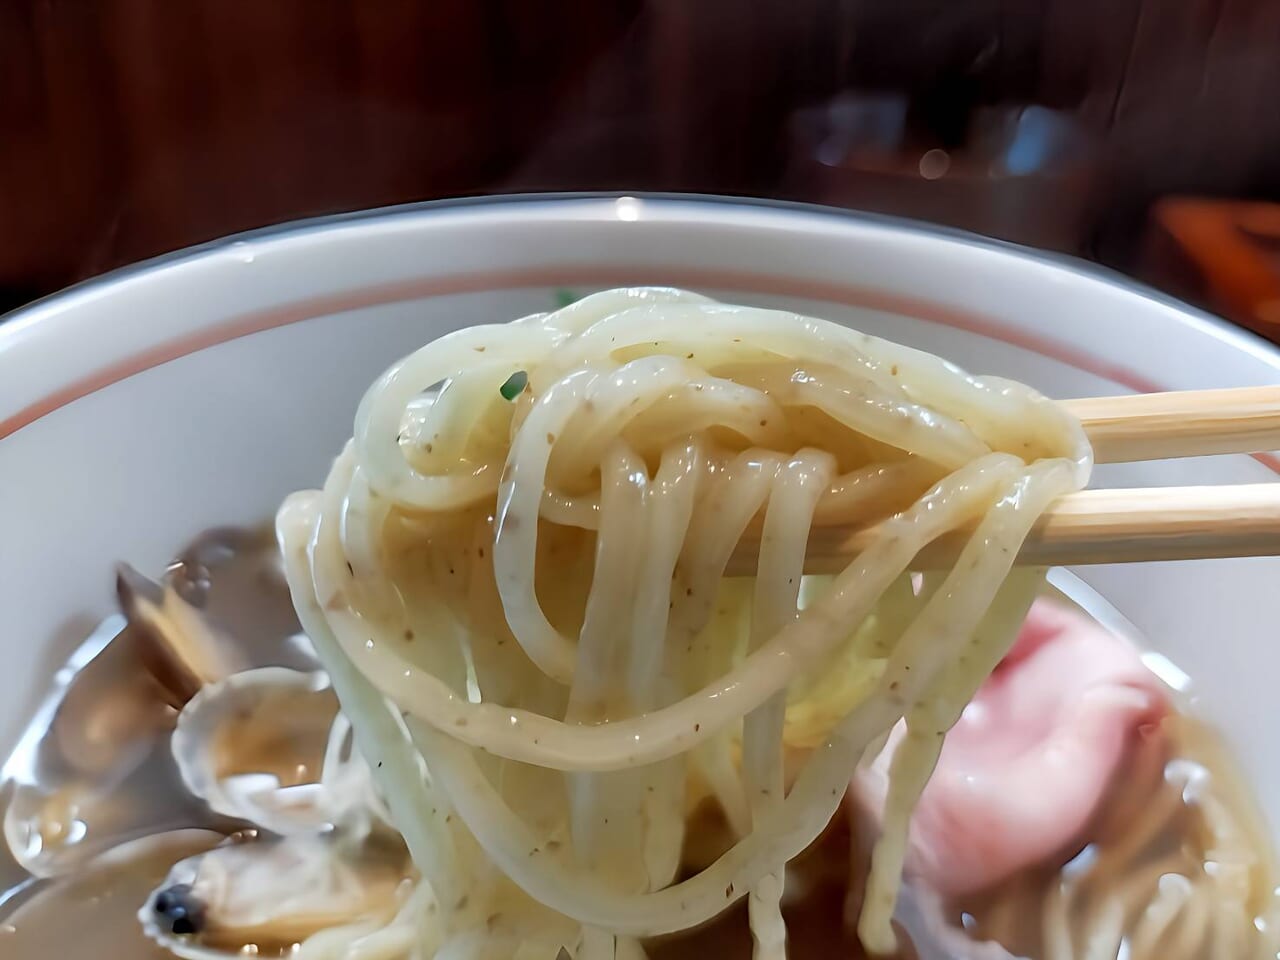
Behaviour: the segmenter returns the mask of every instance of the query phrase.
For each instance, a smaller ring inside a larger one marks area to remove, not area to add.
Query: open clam
[[[185,789],[167,744],[179,711],[201,687],[249,667],[272,664],[315,671],[317,663],[296,622],[279,567],[278,552],[268,531],[218,530],[197,539],[166,572],[163,583],[153,582],[127,567],[120,568],[117,587],[123,616],[110,617],[75,651],[55,678],[48,696],[0,770],[0,795],[5,796],[3,834],[18,867],[34,877],[51,877],[70,873],[107,849],[145,834],[187,826],[234,828]]]
[[[105,850],[141,835],[182,826],[208,825],[210,818],[203,806],[182,789],[166,743],[175,715],[149,676],[137,668],[141,636],[120,617],[111,617],[81,645],[55,679],[55,685],[0,771],[0,778],[9,794],[3,817],[5,840],[18,865],[34,877],[50,877],[69,873]]]
[[[238,673],[200,689],[181,712],[172,737],[172,751],[186,789],[206,801],[213,812],[240,819],[282,835],[320,830],[329,824],[319,777],[331,726],[339,708],[324,672],[305,673],[269,667]]]
[[[304,673],[275,666],[242,672],[206,686],[183,708],[172,737],[172,751],[184,784],[192,794],[205,800],[213,811],[283,836],[318,832],[342,826],[355,833],[366,833],[375,822],[385,820],[366,763],[350,742],[349,726],[338,714],[338,702],[323,671]]]
[[[257,827],[214,849],[176,864],[161,886],[151,893],[138,916],[148,936],[180,957],[286,954],[320,930],[347,929],[368,934],[391,922],[412,887],[408,854],[397,832],[380,827],[386,820],[367,765],[356,750],[325,672],[266,667],[238,673],[202,687],[181,711],[172,738],[172,751],[185,788],[219,814]]]
[[[202,960],[238,955],[289,955],[299,944],[320,931],[346,927],[367,934],[391,922],[413,888],[405,847],[388,838],[350,842],[340,832],[232,840],[207,852],[177,863],[159,888],[154,891],[137,915],[147,936],[180,957]]]

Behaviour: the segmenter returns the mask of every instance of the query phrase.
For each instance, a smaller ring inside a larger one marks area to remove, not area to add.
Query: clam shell
[[[330,733],[338,712],[338,703],[324,672],[304,673],[276,666],[242,672],[203,687],[188,703],[180,715],[171,740],[172,752],[185,787],[218,814],[241,819],[281,835],[318,832],[331,826],[339,804],[327,801],[320,777]]]
[[[19,890],[0,909],[0,956],[7,958],[47,958],[59,960],[102,960],[127,957],[131,960],[161,960],[161,950],[145,938],[135,919],[137,909],[177,858],[189,857],[214,847],[224,839],[221,834],[195,830],[185,830],[151,836],[122,844],[98,858],[87,861],[74,874],[54,880],[33,882]]]
[[[174,712],[154,694],[151,679],[137,670],[137,635],[118,617],[111,617],[76,650],[56,677],[53,687],[0,772],[4,840],[18,865],[36,878],[70,874],[107,849],[146,834],[186,826],[214,826],[206,809],[183,790],[165,742],[174,721]]]
[[[151,893],[138,915],[146,935],[180,957],[196,960],[253,954],[261,956],[286,955],[314,933],[343,925],[368,924],[372,929],[391,920],[410,889],[409,862],[403,846],[392,843],[348,843],[337,833],[232,841],[175,865],[161,886]]]
[[[104,851],[145,834],[186,826],[235,829],[185,790],[168,748],[177,711],[205,684],[247,667],[274,664],[314,671],[319,666],[309,642],[298,630],[271,530],[212,530],[187,547],[159,584],[126,567],[120,568],[117,586],[124,617],[110,617],[76,649],[54,677],[50,690],[0,771],[4,839],[18,867],[37,878],[74,873]],[[355,763],[341,767],[349,777],[358,773]]]

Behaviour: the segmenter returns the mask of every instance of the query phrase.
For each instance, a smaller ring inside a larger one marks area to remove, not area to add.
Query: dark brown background
[[[1152,201],[1169,194],[1280,197],[1280,1],[1264,0],[553,0],[0,0],[0,306],[10,306],[111,267],[245,228],[321,213],[460,194],[602,188],[708,191],[793,198],[902,212],[1075,252],[1142,274]],[[1032,139],[1041,156],[1031,169],[1010,173],[1001,135],[1029,104],[1049,133]],[[943,149],[951,166],[938,180],[922,177],[921,153]]]

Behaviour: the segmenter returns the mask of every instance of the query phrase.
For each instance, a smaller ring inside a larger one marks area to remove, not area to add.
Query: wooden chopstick
[[[1280,450],[1280,386],[1269,386],[1090,398],[1065,401],[1064,405],[1081,420],[1094,449],[1096,463],[1106,463]]]
[[[1017,558],[1019,564],[1033,566],[1095,564],[1280,555],[1280,482],[1250,485],[1088,490],[1060,498],[1034,527]],[[1068,400],[1063,403],[1081,421],[1093,447],[1096,463],[1111,463],[1280,450],[1280,386],[1141,394]],[[814,574],[839,572],[870,541],[868,528],[833,525],[814,527],[809,538],[804,572]],[[948,566],[966,541],[966,531],[958,531],[930,544],[913,562],[916,569]],[[726,572],[731,576],[750,575],[755,570],[759,549],[759,526],[754,524],[744,535],[732,555]]]
[[[1280,555],[1280,483],[1224,486],[1088,490],[1060,498],[1034,527],[1016,561],[1023,565],[1066,565]],[[868,529],[826,525],[812,529],[805,564],[805,573],[836,573],[868,543]],[[922,569],[950,565],[965,540],[963,531],[935,541],[916,558],[915,568]],[[741,540],[730,561],[728,575],[749,575],[754,571],[759,548],[759,528],[752,528]]]

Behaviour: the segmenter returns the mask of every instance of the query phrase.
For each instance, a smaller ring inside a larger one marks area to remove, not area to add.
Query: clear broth
[[[108,861],[62,881],[29,881],[0,855],[0,955],[18,960],[163,960],[171,954],[145,939],[135,914],[175,861],[209,846],[214,835],[189,833],[160,849],[140,841],[107,857]],[[261,552],[275,548],[259,537],[228,538],[222,531],[214,549],[193,547],[175,569],[180,584],[225,629],[263,648],[280,648],[266,660],[292,659],[280,642],[296,630],[282,579],[273,578]],[[866,956],[845,919],[851,901],[849,882],[863,875],[867,864],[859,862],[848,819],[843,813],[788,870],[787,922],[793,959]],[[997,934],[1008,949],[1033,958],[1045,956],[1043,913],[1053,890],[1074,867],[1050,866],[1031,871],[988,893],[947,907],[950,922],[980,936]],[[1155,804],[1170,791],[1182,788],[1156,778],[1124,778],[1091,829],[1082,850],[1063,851],[1063,862],[1104,855],[1111,845],[1121,843],[1145,804]],[[1249,839],[1256,851],[1271,850],[1259,817],[1223,761],[1224,753],[1207,732],[1184,715],[1175,715],[1174,751],[1207,771],[1216,792],[1226,792],[1231,809],[1245,812]],[[752,946],[742,903],[699,929],[648,944],[653,960],[702,960],[705,956],[750,958]],[[1206,831],[1201,810],[1177,795],[1175,812],[1151,840],[1152,851],[1175,854],[1188,873],[1204,868]],[[1122,637],[1142,646],[1131,625],[1082,582],[1060,570],[1051,577],[1055,592]],[[158,807],[180,812],[164,821],[165,829],[209,825],[189,810],[191,798],[176,794],[168,774],[141,785]],[[1162,680],[1179,689],[1186,680],[1166,659],[1150,653],[1145,661]],[[1259,914],[1269,911],[1271,860],[1261,856],[1257,877]],[[906,944],[898,960],[915,960],[917,950]],[[937,950],[920,950],[921,955],[938,956]],[[7,796],[0,783],[0,802]]]

